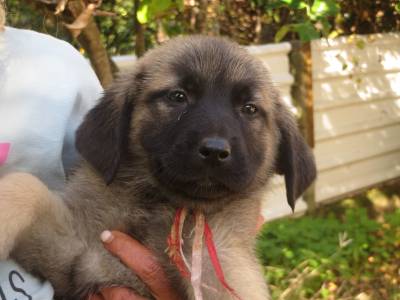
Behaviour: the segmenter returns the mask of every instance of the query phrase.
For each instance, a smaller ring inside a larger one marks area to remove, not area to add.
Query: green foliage
[[[339,245],[338,238],[340,233],[345,232],[351,237],[352,241],[351,245],[342,250],[342,256],[348,259],[354,259],[357,261],[365,256],[366,251],[371,243],[372,235],[370,234],[377,229],[378,225],[367,217],[365,210],[362,209],[358,210],[351,210],[347,212],[344,218],[344,223],[339,222],[332,214],[324,218],[320,217],[316,218],[306,217],[297,220],[293,219],[284,220],[274,223],[269,224],[262,232],[260,238],[260,254],[263,262],[273,261],[285,266],[290,266],[297,265],[305,259],[311,257],[321,257],[326,258],[336,251]],[[362,226],[362,231],[360,231],[360,223]],[[261,249],[269,249],[265,252]]]
[[[298,34],[301,41],[308,41],[328,35],[332,27],[329,21],[338,14],[340,10],[339,4],[334,0],[316,0],[312,1],[290,0],[277,0],[269,1],[255,0],[253,1],[265,11],[269,11],[273,14],[279,13],[283,9],[290,10],[293,16],[292,19],[293,23],[282,25],[275,35],[275,42],[279,42],[285,37],[288,32],[294,32]]]
[[[96,20],[100,28],[103,40],[108,50],[111,55],[124,54],[129,54],[134,53],[135,43],[135,12],[134,1],[118,0],[112,1],[104,1],[101,8],[104,10],[116,13],[117,17],[98,17]],[[162,26],[165,31],[168,35],[173,36],[181,33],[184,25],[176,19],[176,16],[183,7],[183,0],[140,0],[137,15],[138,21],[145,27],[145,44],[147,48],[151,48],[156,43],[157,26]]]
[[[190,33],[220,34],[225,35],[243,44],[266,43],[297,39],[305,41],[327,36],[332,37],[340,35],[358,33],[362,34],[400,30],[400,0],[371,1],[363,0],[352,1],[342,0],[257,0],[207,1],[206,5],[198,0],[190,1],[191,5],[181,0],[138,0],[139,6],[136,14],[144,29],[145,47],[150,48],[167,37]],[[103,2],[100,9],[105,11],[112,12],[116,16],[96,16],[95,19],[99,27],[102,39],[110,55],[129,54],[134,52],[136,40],[134,0],[111,0]],[[6,0],[8,11],[8,24],[20,28],[27,28],[51,34],[55,36],[72,42],[72,38],[64,27],[60,18],[52,14],[51,9],[46,11],[38,7],[39,0]]]
[[[117,1],[103,1],[102,8],[103,10],[113,12],[118,15],[115,17],[98,17],[96,20],[102,34],[102,38],[103,42],[107,47],[109,54],[113,55],[118,54],[126,54],[134,52],[134,40],[135,36],[134,23],[134,1],[115,0]]]
[[[19,28],[30,29],[51,34],[51,35],[64,37],[62,30],[62,24],[58,24],[56,19],[56,24],[53,23],[53,21],[48,15],[44,15],[41,11],[35,9],[35,7],[28,5],[20,0],[6,0],[7,24]]]
[[[266,277],[270,284],[274,296],[286,295],[288,299],[329,299],[340,299],[338,287],[348,285],[347,290],[353,293],[358,293],[364,289],[356,287],[372,284],[383,286],[389,296],[379,296],[375,299],[395,299],[393,295],[399,295],[400,291],[397,286],[398,275],[397,271],[400,266],[400,254],[398,250],[400,245],[400,210],[386,215],[383,222],[378,222],[368,216],[365,208],[347,208],[340,220],[332,213],[317,217],[307,216],[297,219],[284,219],[266,224],[259,236],[257,251],[262,262],[266,269]],[[382,275],[382,268],[387,269]]]

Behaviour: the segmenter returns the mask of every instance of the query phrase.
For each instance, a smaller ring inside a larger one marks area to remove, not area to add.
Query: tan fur
[[[45,185],[35,177],[29,174],[23,173],[13,173],[0,179],[0,217],[2,230],[0,236],[0,259],[4,259],[8,257],[10,251],[13,249],[16,238],[30,226],[35,222],[41,211],[45,210],[51,201],[51,194]]]
[[[210,225],[212,228],[218,253],[226,278],[229,283],[243,299],[266,300],[270,299],[264,277],[262,276],[261,267],[255,256],[248,254],[254,252],[254,243],[255,234],[254,229],[256,225],[256,217],[259,215],[261,194],[255,194],[253,199],[248,199],[250,203],[237,203],[230,205],[224,210],[210,218]],[[205,299],[231,299],[230,295],[224,291],[220,291],[219,295],[209,293]],[[213,270],[208,270],[205,275],[212,274]],[[246,211],[247,218],[243,218],[243,211]],[[211,286],[212,284],[211,278],[206,279]],[[224,298],[220,295],[225,295]]]

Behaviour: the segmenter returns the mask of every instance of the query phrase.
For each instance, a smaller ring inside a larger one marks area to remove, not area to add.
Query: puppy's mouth
[[[167,190],[172,193],[195,201],[212,201],[229,196],[234,192],[227,185],[216,179],[210,176],[207,176],[195,178],[181,178],[175,174],[168,172],[161,162],[157,162],[157,169],[158,171],[155,175],[156,180]]]
[[[212,180],[207,178],[208,179],[189,182],[176,182],[176,185],[172,186],[172,188],[175,192],[188,197],[193,200],[215,200],[223,198],[232,193],[226,186],[221,183]]]

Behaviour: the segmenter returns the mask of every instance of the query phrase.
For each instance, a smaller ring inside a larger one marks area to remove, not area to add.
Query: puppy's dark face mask
[[[216,54],[214,49],[200,49],[199,57],[193,57],[192,52],[182,56],[175,62],[169,62],[172,77],[176,80],[159,89],[149,92],[145,99],[151,116],[141,131],[140,140],[151,161],[152,174],[160,184],[172,192],[196,200],[213,200],[245,192],[252,186],[258,172],[265,163],[265,159],[269,152],[275,152],[275,144],[268,145],[267,140],[274,135],[270,132],[267,108],[259,84],[253,80],[255,72],[239,58],[220,49],[221,53]],[[246,68],[248,72],[240,77],[231,77],[236,68]],[[207,65],[195,65],[195,60],[204,61]],[[214,57],[207,52],[214,50]],[[221,58],[227,61],[220,62]]]
[[[213,202],[223,199],[242,197],[261,188],[274,172],[285,175],[288,201],[292,208],[295,200],[315,177],[315,167],[312,155],[298,131],[292,116],[287,110],[270,81],[268,73],[262,65],[238,46],[225,40],[215,38],[193,37],[174,40],[152,51],[139,60],[136,69],[130,76],[114,84],[97,107],[90,112],[77,134],[77,147],[82,154],[105,178],[107,182],[111,182],[123,163],[130,159],[141,159],[146,166],[147,176],[170,195],[196,202]],[[103,145],[95,149],[95,139],[102,139]],[[108,152],[104,150],[105,144],[111,139],[112,143]]]

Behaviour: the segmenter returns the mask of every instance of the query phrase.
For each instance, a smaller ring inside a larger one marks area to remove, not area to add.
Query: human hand
[[[158,262],[156,257],[146,248],[138,242],[127,235],[116,231],[105,231],[100,235],[106,249],[116,256],[128,267],[136,274],[140,277],[142,281],[146,284],[155,299],[160,300],[174,300],[179,299],[177,292],[171,287],[161,266]],[[99,294],[90,296],[88,300],[144,300],[145,298],[136,294],[131,289],[120,287],[109,287],[101,290]]]

